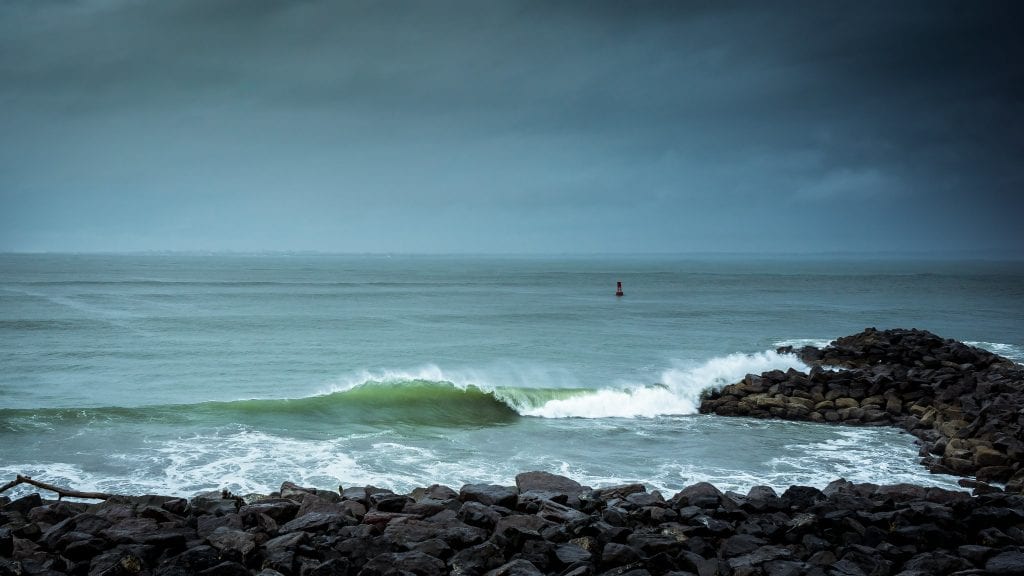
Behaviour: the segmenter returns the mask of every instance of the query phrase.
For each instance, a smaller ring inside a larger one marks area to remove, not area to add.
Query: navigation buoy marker
[[[620,297],[624,295],[624,293],[622,287],[622,283],[621,281],[617,281],[617,286],[615,296]]]

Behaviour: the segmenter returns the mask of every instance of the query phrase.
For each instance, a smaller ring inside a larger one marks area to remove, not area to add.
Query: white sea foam
[[[487,369],[471,368],[443,369],[435,364],[427,364],[409,369],[362,370],[345,376],[332,383],[317,393],[321,395],[347,391],[367,383],[399,384],[405,382],[421,381],[428,382],[446,382],[462,389],[472,386],[489,392],[501,388],[577,388],[581,386],[577,378],[568,370],[561,368],[504,363],[495,365]]]
[[[795,348],[800,348],[806,346],[810,346],[818,348],[823,348],[828,346],[833,340],[829,339],[799,338],[776,341],[772,344],[777,347],[791,346]]]
[[[540,420],[525,425],[531,429],[540,424],[543,436],[562,439],[545,445],[501,445],[494,441],[508,433],[504,430],[468,430],[437,438],[409,437],[389,431],[336,438],[293,438],[234,425],[215,432],[148,443],[146,448],[121,455],[112,453],[102,463],[10,462],[0,467],[0,479],[26,473],[48,482],[84,490],[134,494],[155,493],[188,496],[198,492],[225,488],[239,494],[270,493],[284,480],[325,489],[353,486],[374,485],[402,492],[437,482],[457,488],[466,483],[510,484],[522,470],[547,470],[596,487],[639,481],[669,493],[699,481],[709,481],[723,489],[745,491],[754,485],[767,484],[781,491],[793,484],[822,487],[840,476],[854,481],[879,483],[910,482],[956,489],[954,477],[931,475],[917,463],[916,450],[908,436],[884,429],[848,429],[801,423],[701,417],[669,418],[624,424],[620,421]],[[641,443],[652,446],[645,456],[636,456],[636,434],[643,432]],[[741,449],[720,450],[706,446],[712,439]],[[19,496],[32,489],[21,486],[7,495]],[[603,458],[590,454],[599,445]]]
[[[791,368],[806,371],[807,367],[795,355],[767,351],[754,354],[735,354],[714,358],[698,366],[673,368],[662,373],[660,386],[645,386],[628,389],[601,389],[594,393],[563,399],[552,400],[539,407],[523,411],[524,415],[552,418],[578,417],[584,418],[631,417],[651,417],[665,415],[684,415],[697,413],[701,395],[705,390],[717,389],[740,380],[749,373],[757,374],[776,369],[785,370]]]
[[[513,394],[510,390],[583,388],[572,375],[564,371],[538,368],[526,369],[505,366],[495,370],[449,370],[430,364],[407,370],[362,371],[343,378],[319,393],[327,394],[347,391],[370,382],[392,384],[418,381],[445,382],[462,389],[472,386],[495,394],[522,415],[547,418],[624,418],[695,414],[698,410],[701,395],[705,390],[717,389],[740,380],[749,373],[758,374],[769,370],[794,368],[805,372],[809,368],[794,355],[766,351],[752,354],[738,353],[711,359],[700,364],[676,367],[664,370],[657,384],[643,384],[625,383],[597,388],[565,398],[552,399],[538,405],[521,394]]]
[[[1024,346],[1004,343],[999,343],[980,341],[970,341],[965,344],[986,350],[1005,357],[1018,363],[1024,363]]]

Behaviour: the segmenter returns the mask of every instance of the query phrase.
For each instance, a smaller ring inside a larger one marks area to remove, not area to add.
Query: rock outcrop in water
[[[900,427],[921,439],[923,462],[932,472],[976,477],[980,483],[1006,483],[1007,490],[1020,492],[1024,487],[1024,367],[995,354],[920,330],[870,330],[838,339],[822,349],[812,347],[779,349],[797,353],[811,368],[810,373],[774,371],[747,377],[742,381],[704,396],[700,409],[701,413],[862,425],[888,425]]]
[[[1024,496],[999,493],[971,497],[968,493],[906,485],[882,486],[835,481],[823,490],[796,486],[779,495],[769,487],[755,487],[745,495],[721,491],[706,483],[695,484],[668,498],[637,483],[591,490],[569,479],[539,471],[518,475],[517,486],[468,485],[457,491],[438,484],[400,495],[368,486],[327,492],[286,483],[270,497],[243,499],[217,492],[186,499],[154,496],[116,497],[99,504],[44,501],[35,493],[0,505],[0,575],[29,574],[100,576],[257,575],[261,576],[404,575],[432,576],[441,574],[511,576],[558,574],[567,576],[606,575],[865,575],[1024,574]]]

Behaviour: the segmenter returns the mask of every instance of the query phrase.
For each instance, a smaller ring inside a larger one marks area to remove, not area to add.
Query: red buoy
[[[624,295],[622,287],[622,283],[623,282],[619,281],[617,283],[617,287],[615,295],[618,297],[620,297]]]

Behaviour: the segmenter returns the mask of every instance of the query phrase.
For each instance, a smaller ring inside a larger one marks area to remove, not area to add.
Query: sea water
[[[402,491],[431,484],[512,483],[519,471],[546,470],[595,486],[637,481],[669,493],[701,480],[739,491],[761,483],[782,489],[792,484],[821,486],[834,479],[956,487],[956,478],[930,474],[918,464],[914,439],[896,430],[697,415],[701,392],[771,369],[806,369],[796,357],[775,351],[782,345],[819,344],[870,327],[917,327],[1024,361],[1024,263],[810,257],[638,256],[538,257],[143,254],[139,255],[0,255],[0,483],[21,473],[76,489],[186,495],[220,487],[240,493],[273,491],[286,479],[323,488],[371,485]],[[615,297],[616,281],[623,281],[625,297]]]

